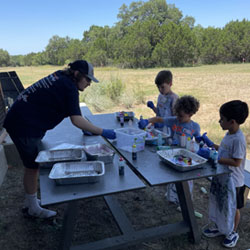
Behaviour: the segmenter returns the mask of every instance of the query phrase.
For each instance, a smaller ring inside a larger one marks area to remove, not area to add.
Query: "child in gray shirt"
[[[203,135],[204,142],[210,147],[213,147],[218,150],[218,163],[228,166],[232,173],[213,177],[210,190],[209,209],[209,218],[215,225],[204,230],[203,233],[206,237],[215,237],[220,235],[224,235],[226,236],[223,242],[223,245],[230,248],[235,247],[239,238],[239,234],[236,232],[240,219],[240,210],[244,205],[244,170],[246,155],[246,142],[245,137],[240,128],[240,125],[243,124],[248,116],[248,107],[246,103],[239,100],[235,100],[223,104],[220,109],[220,118],[219,122],[222,129],[228,131],[221,142],[219,146],[215,144],[205,135]]]

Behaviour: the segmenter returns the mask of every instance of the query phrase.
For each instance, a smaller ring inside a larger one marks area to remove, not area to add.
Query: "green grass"
[[[218,110],[221,105],[226,102],[235,99],[239,99],[248,103],[250,108],[250,64],[231,64],[209,65],[196,67],[174,68],[167,68],[173,72],[173,85],[172,90],[180,96],[187,94],[195,96],[200,102],[200,110],[192,117],[196,121],[200,124],[202,133],[207,131],[209,137],[219,144],[225,133],[220,127],[218,122],[219,118]],[[121,69],[109,67],[107,68],[95,68],[95,75],[100,81],[100,83],[93,83],[91,88],[93,92],[89,103],[87,102],[88,98],[84,99],[89,106],[93,113],[104,112],[113,112],[121,110],[133,110],[138,118],[141,115],[146,118],[154,116],[153,112],[144,104],[149,100],[156,102],[158,94],[158,90],[154,82],[156,74],[164,68],[144,69]],[[39,67],[27,67],[5,68],[0,68],[0,72],[7,71],[16,71],[25,87],[54,71],[64,67],[46,66]],[[99,99],[99,86],[97,84],[103,85],[115,78],[124,84],[125,88],[119,100],[113,101],[106,100],[102,95]],[[248,145],[250,145],[250,117],[246,122],[241,126],[248,140]],[[103,106],[103,109],[95,109],[95,106]],[[248,156],[250,159],[250,152]]]

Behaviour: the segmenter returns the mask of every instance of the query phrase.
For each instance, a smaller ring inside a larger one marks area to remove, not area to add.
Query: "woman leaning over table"
[[[64,118],[69,117],[73,125],[81,129],[91,133],[103,136],[113,140],[116,136],[114,130],[104,129],[94,126],[82,117],[79,102],[79,92],[90,86],[91,81],[99,82],[94,76],[93,67],[90,63],[84,60],[78,60],[69,64],[67,68],[63,70],[59,70],[46,77],[41,79],[23,91],[11,107],[7,114],[4,122],[4,126],[15,144],[25,167],[23,181],[25,193],[25,205],[28,215],[41,218],[49,218],[56,215],[56,212],[41,207],[40,202],[37,198],[38,175],[39,171],[38,165],[35,160],[39,151],[39,146],[43,137],[48,130],[52,129],[61,122]]]

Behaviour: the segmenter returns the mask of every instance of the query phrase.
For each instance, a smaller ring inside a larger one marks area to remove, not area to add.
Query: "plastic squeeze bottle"
[[[119,175],[124,175],[124,164],[125,166],[124,160],[121,156],[118,163],[119,173]]]
[[[189,146],[189,150],[192,152],[195,152],[195,141],[194,140],[190,140]]]
[[[190,146],[191,138],[189,137],[187,137],[186,148],[186,149],[191,151]]]
[[[158,147],[163,145],[162,134],[160,133],[158,134],[157,143]]]
[[[186,147],[186,136],[183,132],[182,135],[180,137],[180,146],[182,147]]]
[[[124,125],[124,116],[123,112],[120,112],[120,124],[122,128]]]
[[[212,167],[215,168],[217,167],[218,159],[218,153],[213,147],[212,150],[210,152],[211,164],[212,162]]]
[[[132,146],[132,160],[136,160],[137,158],[137,153],[136,146],[136,142],[134,142]]]
[[[133,122],[130,118],[128,123],[129,127],[132,127],[133,126]]]

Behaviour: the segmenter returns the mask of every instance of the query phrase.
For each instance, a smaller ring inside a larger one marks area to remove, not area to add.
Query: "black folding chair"
[[[20,80],[15,71],[10,71],[12,72],[0,72],[0,82],[4,99],[6,107],[7,105],[9,108],[18,96],[24,89],[24,88]]]

